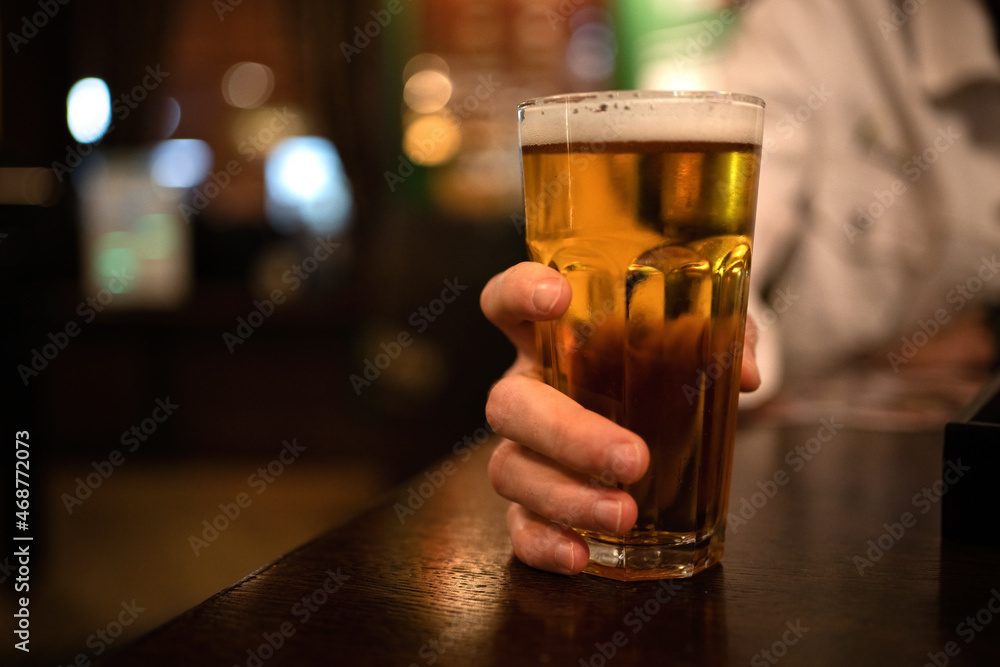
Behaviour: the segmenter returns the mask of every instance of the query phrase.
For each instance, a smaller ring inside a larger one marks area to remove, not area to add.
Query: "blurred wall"
[[[599,2],[492,2],[332,3],[309,0],[232,3],[99,1],[58,5],[54,16],[41,15],[37,2],[13,0],[0,9],[0,25],[17,36],[0,57],[3,96],[0,111],[0,166],[11,190],[31,172],[49,188],[46,197],[0,203],[0,254],[10,289],[4,296],[11,322],[19,322],[5,351],[13,413],[30,422],[52,457],[85,461],[108,455],[167,398],[179,407],[142,440],[141,458],[248,456],[295,435],[331,457],[376,457],[398,477],[449,451],[454,442],[484,426],[482,407],[490,384],[512,360],[512,349],[479,313],[478,295],[487,278],[524,257],[514,105],[529,96],[609,86],[615,66],[611,17]],[[349,187],[349,217],[337,228],[275,218],[265,166],[280,140],[302,135],[324,138],[334,146]],[[195,138],[211,149],[212,159],[199,183],[165,194],[142,179],[162,141]],[[66,128],[66,96],[74,82],[86,77],[102,78],[111,94],[112,126],[94,145],[77,141]],[[174,296],[159,300],[130,284],[117,292],[100,267],[126,252],[146,258],[135,266],[162,282],[177,274]],[[241,107],[226,95],[237,64],[250,63],[270,76],[265,101]],[[435,109],[409,81],[442,73],[449,95]],[[153,217],[160,235],[140,234]],[[135,247],[106,247],[128,236]]]

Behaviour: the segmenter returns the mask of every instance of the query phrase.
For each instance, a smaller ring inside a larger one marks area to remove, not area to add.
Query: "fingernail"
[[[575,569],[573,544],[569,542],[562,542],[557,546],[554,554],[557,565],[562,569],[564,573],[574,573]]]
[[[634,442],[619,446],[616,451],[616,455],[612,463],[612,470],[617,478],[633,479],[638,473],[639,462],[641,455],[639,444]]]
[[[551,311],[560,295],[560,286],[557,281],[549,280],[538,284],[534,287],[531,299],[533,306],[539,314],[545,315]]]
[[[621,516],[621,505],[619,501],[605,500],[599,500],[594,507],[594,518],[603,533],[617,534],[620,530]]]

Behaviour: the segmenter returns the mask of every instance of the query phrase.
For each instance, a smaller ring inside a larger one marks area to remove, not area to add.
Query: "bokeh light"
[[[115,293],[123,293],[131,290],[135,281],[129,277],[135,277],[139,269],[139,258],[134,246],[135,240],[133,233],[126,231],[107,232],[98,238],[95,260],[97,277],[101,287]]]
[[[268,100],[274,88],[274,76],[272,70],[265,65],[253,62],[240,62],[229,68],[223,77],[222,84],[222,93],[227,103],[236,108],[249,109],[256,108]]]
[[[403,138],[403,149],[406,156],[414,163],[424,166],[435,166],[445,163],[456,156],[461,146],[461,133],[459,128],[453,121],[438,115],[431,115],[417,118],[406,127]]]
[[[177,219],[175,215],[164,213],[151,213],[143,216],[136,221],[134,231],[136,237],[135,246],[137,252],[145,259],[160,260],[168,259],[177,252],[180,239],[177,233]]]
[[[422,53],[416,55],[409,59],[403,69],[402,78],[404,82],[419,72],[428,70],[440,72],[446,76],[450,76],[450,69],[447,63],[441,56],[430,53]]]
[[[308,126],[307,113],[300,108],[288,104],[277,107],[267,105],[252,109],[242,110],[234,114],[229,129],[231,139],[239,154],[249,161],[253,160],[262,154],[268,154],[281,138],[306,135]]]
[[[597,82],[607,80],[614,74],[617,49],[617,43],[610,16],[602,10],[582,10],[574,16],[572,33],[566,55],[567,65],[574,75],[585,81]]]
[[[174,139],[159,143],[153,150],[150,160],[151,175],[154,181],[162,187],[181,188],[191,188],[203,181],[211,169],[213,158],[211,149],[206,142],[194,139]]]
[[[301,136],[286,139],[277,144],[266,160],[265,172],[268,214],[273,225],[281,231],[293,230],[297,224],[302,224],[317,233],[332,234],[339,232],[345,227],[353,207],[352,191],[338,152],[331,142],[321,137]]]
[[[436,70],[421,70],[412,75],[405,83],[403,93],[404,100],[410,108],[419,113],[431,113],[441,110],[448,102],[452,93],[452,83],[446,74]]]
[[[0,205],[17,205],[50,206],[56,203],[59,196],[59,186],[53,170],[39,167],[0,167]]]
[[[94,143],[102,138],[110,127],[112,116],[110,90],[102,79],[90,77],[81,80],[72,86],[67,97],[67,122],[70,132],[75,140],[84,144]]]
[[[167,138],[171,137],[177,129],[180,123],[181,117],[181,108],[179,102],[172,97],[167,97],[162,104],[162,137]]]

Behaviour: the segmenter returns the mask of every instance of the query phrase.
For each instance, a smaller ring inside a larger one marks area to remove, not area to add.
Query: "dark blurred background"
[[[490,384],[512,360],[512,349],[479,313],[478,294],[491,275],[524,258],[515,105],[525,99],[551,93],[621,87],[697,87],[697,70],[726,36],[692,42],[725,3],[579,0],[289,0],[94,0],[5,0],[0,8],[0,231],[5,367],[4,434],[30,433],[30,528],[17,527],[11,479],[1,482],[5,555],[0,567],[5,618],[15,599],[11,535],[31,535],[32,656],[52,660],[93,659],[116,646],[96,639],[131,601],[144,610],[124,628],[121,645],[361,509],[380,493],[484,430],[483,404]],[[235,519],[218,519],[242,492],[253,501]],[[24,658],[6,641],[0,655]]]

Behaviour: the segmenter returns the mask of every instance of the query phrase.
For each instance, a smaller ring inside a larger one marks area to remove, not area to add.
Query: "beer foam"
[[[685,91],[611,91],[539,98],[518,105],[521,145],[528,146],[612,142],[620,141],[639,142],[683,141],[761,144],[764,102],[752,96],[729,93]]]

